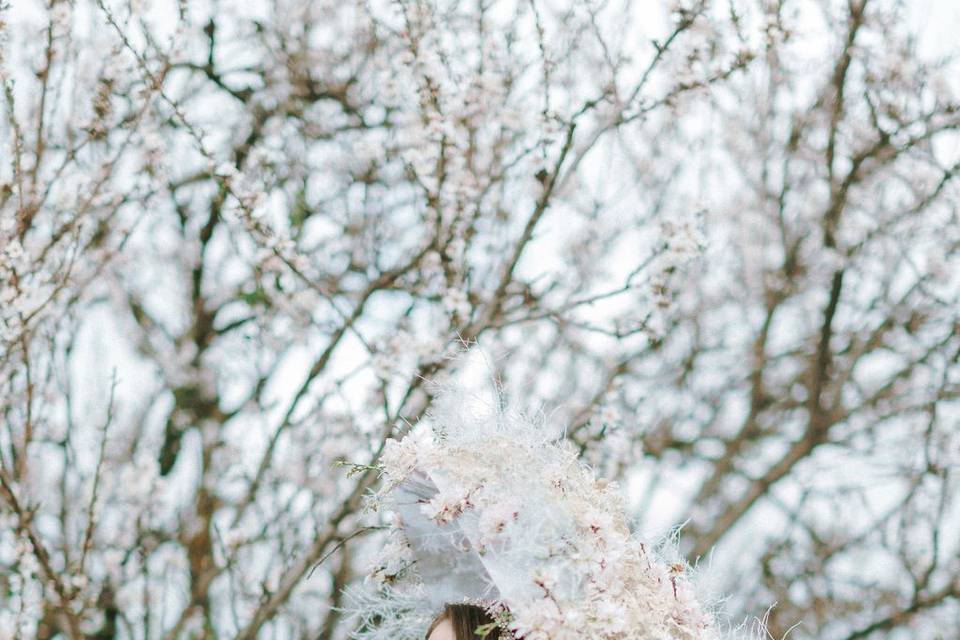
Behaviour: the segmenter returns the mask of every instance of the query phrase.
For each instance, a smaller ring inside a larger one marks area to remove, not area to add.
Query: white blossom
[[[474,397],[447,386],[431,416],[436,428],[433,440],[405,438],[386,447],[380,463],[391,470],[387,498],[397,494],[395,536],[406,536],[415,562],[394,587],[422,590],[429,603],[431,582],[420,583],[418,575],[447,576],[453,562],[453,576],[471,574],[470,566],[484,567],[496,586],[497,600],[511,611],[513,631],[527,638],[557,639],[583,637],[649,640],[668,637],[703,640],[721,637],[713,622],[693,595],[684,564],[670,564],[650,552],[638,553],[644,547],[629,530],[617,486],[599,479],[577,459],[577,452],[565,441],[545,440],[542,426],[521,414],[484,403],[476,406]],[[464,597],[482,598],[480,586],[463,577],[459,588]],[[380,639],[383,628],[363,630],[357,638]],[[431,564],[440,561],[438,554],[452,556],[440,567]],[[382,597],[393,598],[395,590],[381,591]]]

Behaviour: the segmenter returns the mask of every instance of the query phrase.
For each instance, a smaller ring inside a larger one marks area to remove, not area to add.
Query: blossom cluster
[[[422,623],[446,601],[467,600],[505,609],[504,630],[513,637],[529,640],[559,640],[585,637],[611,639],[708,639],[721,637],[711,614],[698,601],[687,565],[667,562],[659,552],[630,531],[618,486],[595,476],[568,442],[548,432],[542,422],[496,408],[477,415],[458,391],[441,396],[430,416],[435,426],[431,437],[417,430],[401,439],[388,441],[380,462],[385,480],[379,504],[393,511],[392,543],[380,557],[367,593],[352,594],[362,617],[383,610],[406,618],[409,624],[361,625],[357,638],[423,637]],[[393,600],[405,602],[404,607],[393,607]]]

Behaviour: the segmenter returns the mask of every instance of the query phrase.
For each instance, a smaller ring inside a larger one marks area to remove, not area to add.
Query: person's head
[[[425,640],[498,640],[500,636],[500,629],[494,623],[493,618],[480,606],[469,604],[447,604],[439,615],[434,619],[427,632]],[[484,627],[485,634],[479,636],[476,632],[479,627]]]

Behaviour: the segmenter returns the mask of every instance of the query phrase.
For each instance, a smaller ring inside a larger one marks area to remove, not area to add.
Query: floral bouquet
[[[561,433],[550,433],[542,421],[503,409],[500,402],[479,405],[460,391],[448,391],[440,396],[431,412],[432,432],[415,430],[400,440],[388,440],[380,461],[385,482],[374,503],[393,512],[391,540],[365,585],[347,592],[362,623],[353,636],[359,640],[422,639],[427,625],[444,603],[468,601],[485,606],[509,637],[531,640],[604,639],[635,640],[708,640],[721,637],[713,618],[696,599],[687,564],[667,562],[653,549],[630,532],[618,486],[595,477]]]

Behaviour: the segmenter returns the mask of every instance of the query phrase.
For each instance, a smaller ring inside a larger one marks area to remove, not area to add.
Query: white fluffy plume
[[[669,562],[630,531],[618,485],[596,478],[556,426],[549,425],[543,415],[531,417],[511,409],[495,384],[482,393],[452,384],[442,389],[429,416],[430,429],[415,429],[402,439],[389,441],[380,460],[385,483],[378,497],[382,507],[392,512],[391,541],[364,586],[349,591],[350,610],[362,618],[356,639],[374,640],[423,638],[427,624],[446,602],[472,601],[489,607],[509,634],[527,640],[562,640],[580,638],[631,640],[709,640],[722,637],[712,616],[696,598],[688,565]]]

